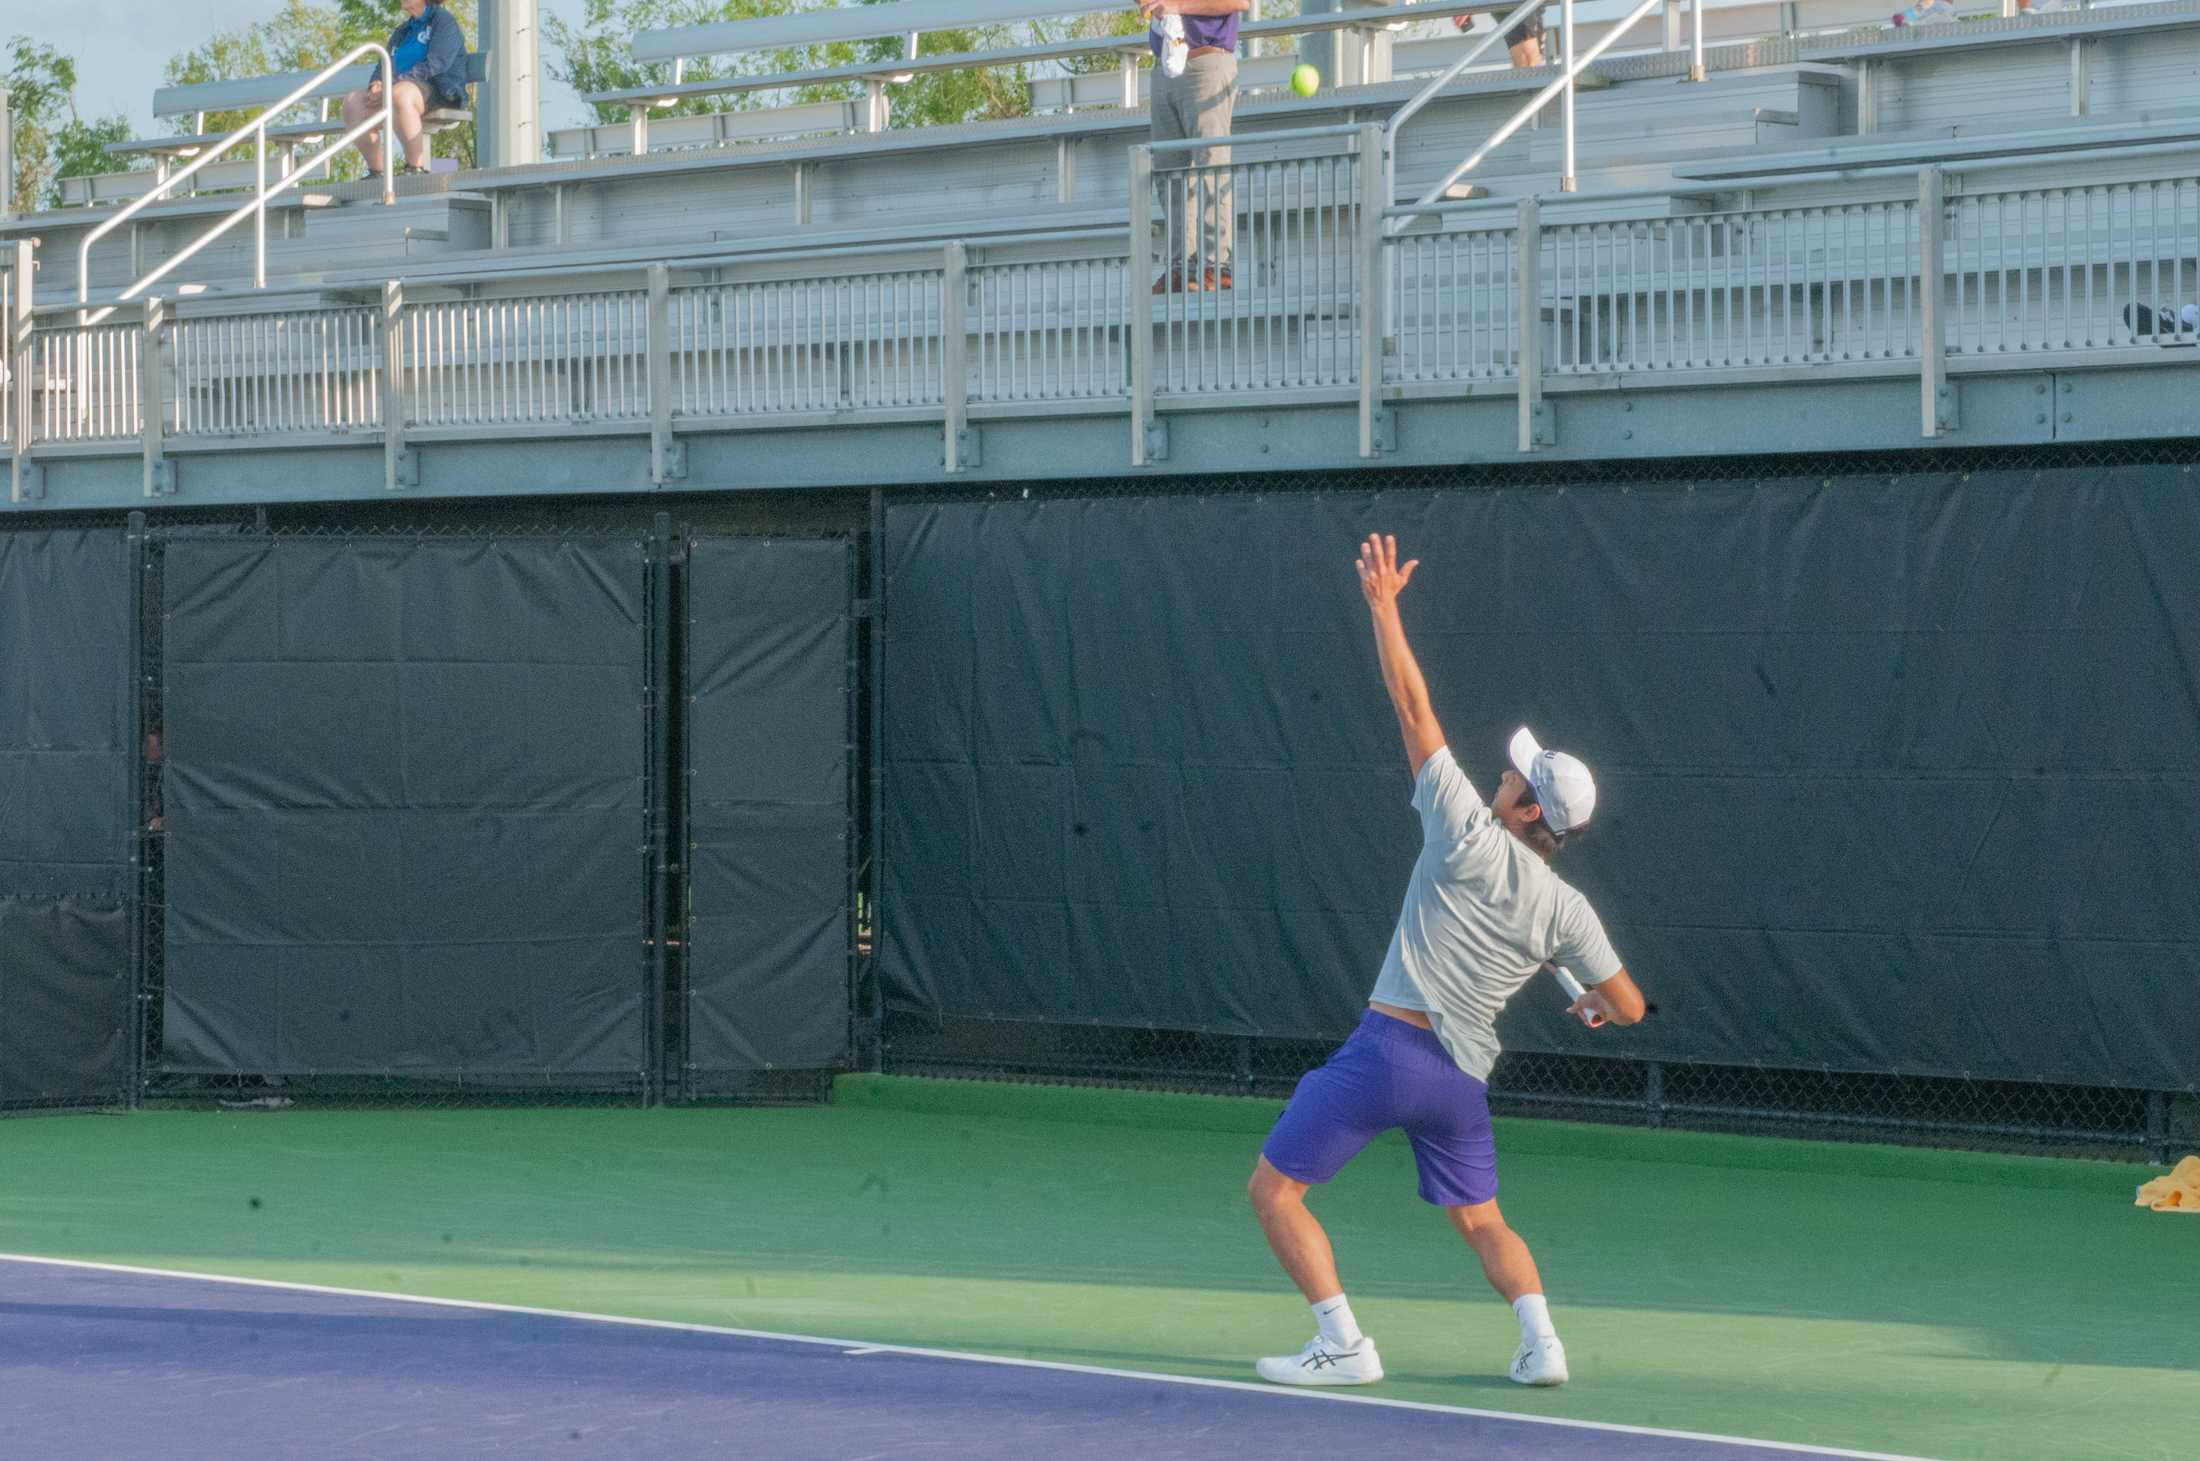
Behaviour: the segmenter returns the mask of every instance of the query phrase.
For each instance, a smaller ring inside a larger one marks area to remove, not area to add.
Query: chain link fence
[[[2098,1087],[1641,1060],[1603,1056],[1507,1051],[1492,1072],[1491,1105],[1500,1114],[1695,1130],[2160,1162],[2171,1145],[2200,1142],[2200,1096]],[[1065,1025],[957,1018],[896,1011],[885,1017],[880,1066],[888,1074],[982,1080],[1048,1082],[1287,1099],[1300,1077],[1323,1062],[1340,1042],[1225,1035],[1119,1026]]]

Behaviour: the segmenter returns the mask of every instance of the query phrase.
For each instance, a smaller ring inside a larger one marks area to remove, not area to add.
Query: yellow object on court
[[[2178,1211],[2200,1213],[2200,1156],[2188,1155],[2181,1160],[2168,1175],[2147,1182],[2137,1189],[2136,1205],[2145,1206],[2157,1211]]]

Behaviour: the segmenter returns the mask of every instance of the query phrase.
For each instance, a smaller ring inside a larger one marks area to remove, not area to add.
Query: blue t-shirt
[[[402,28],[402,42],[393,49],[392,57],[395,75],[403,76],[426,60],[434,30],[433,22],[425,15]]]

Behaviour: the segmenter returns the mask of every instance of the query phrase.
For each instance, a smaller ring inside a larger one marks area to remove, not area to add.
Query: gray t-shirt
[[[1427,758],[1417,780],[1412,801],[1422,820],[1423,843],[1372,1000],[1429,1013],[1435,1031],[1459,1067],[1485,1082],[1500,1051],[1494,1023],[1507,1002],[1548,961],[1566,966],[1586,985],[1601,984],[1623,967],[1592,907],[1536,854],[1498,822],[1445,746]]]

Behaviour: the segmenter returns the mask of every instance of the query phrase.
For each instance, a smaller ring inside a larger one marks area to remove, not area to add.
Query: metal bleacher
[[[591,99],[629,117],[553,133],[547,161],[403,180],[393,206],[365,184],[326,184],[272,202],[264,289],[241,239],[209,246],[152,301],[88,321],[238,202],[217,189],[151,206],[75,262],[103,201],[0,223],[0,261],[17,321],[0,415],[15,506],[650,487],[851,485],[1406,462],[2119,438],[2185,420],[2200,351],[2151,312],[2200,297],[2200,0],[2001,14],[1896,32],[1862,0],[1705,5],[1700,73],[1685,4],[1621,31],[1630,0],[1581,0],[1575,46],[1612,48],[1580,73],[1572,126],[1522,105],[1553,90],[1560,70],[1511,71],[1489,29],[1512,5],[1381,6],[1250,23],[1231,156],[1153,181],[1140,69],[1064,72],[1063,59],[1138,56],[1143,36],[1078,39],[810,70],[679,77]],[[794,23],[861,39],[1078,11],[1043,0],[910,0],[637,37],[635,59],[655,65],[793,46]],[[892,124],[897,77],[981,65],[1019,68],[1031,115],[932,128]],[[1212,293],[1153,294],[1165,224],[1198,187],[1228,197],[1239,235],[1235,283]],[[1344,30],[1375,80],[1301,100],[1279,87],[1293,36]],[[655,103],[727,97],[727,111],[669,116]],[[1485,63],[1418,94],[1480,45]],[[1470,36],[1445,17],[1484,12]]]

